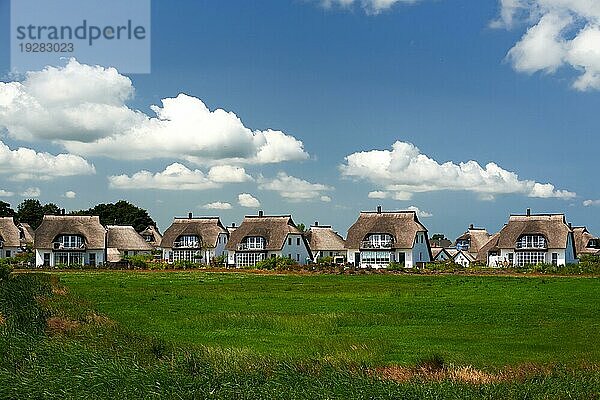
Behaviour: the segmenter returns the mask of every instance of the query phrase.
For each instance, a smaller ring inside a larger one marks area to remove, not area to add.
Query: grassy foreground
[[[600,278],[523,278],[501,277],[373,275],[349,276],[325,275],[271,275],[240,273],[221,274],[190,272],[164,273],[63,273],[59,278],[74,293],[92,302],[98,310],[135,332],[161,338],[174,344],[236,349],[253,354],[285,356],[295,359],[320,358],[339,359],[374,365],[395,364],[412,365],[425,358],[438,354],[448,363],[486,368],[530,362],[575,364],[600,361]]]
[[[24,398],[223,399],[382,399],[391,398],[414,399],[600,399],[600,370],[598,366],[598,307],[593,301],[598,295],[597,279],[557,278],[367,276],[363,277],[184,273],[61,273],[59,282],[48,274],[20,274],[0,282],[0,399]],[[478,365],[478,370],[447,365]],[[505,350],[501,349],[512,340],[520,342]],[[414,331],[418,337],[405,336]]]

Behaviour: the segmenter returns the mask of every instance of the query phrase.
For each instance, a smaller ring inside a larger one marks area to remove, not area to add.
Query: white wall
[[[312,259],[311,255],[302,236],[297,234],[288,234],[285,240],[284,245],[280,253],[284,257],[290,256],[292,260],[293,260],[302,265],[306,264],[308,260]]]
[[[4,248],[0,248],[0,258],[8,258],[7,251],[10,252],[10,257],[14,257],[20,250],[20,248],[18,247],[2,247]]]
[[[35,264],[39,267],[43,266],[44,253],[50,253],[50,266],[53,267],[55,266],[54,257],[54,252],[49,249],[35,249],[35,257],[36,259]],[[105,264],[105,254],[104,250],[86,250],[84,257],[84,264],[89,265],[90,254],[96,254],[96,265]]]

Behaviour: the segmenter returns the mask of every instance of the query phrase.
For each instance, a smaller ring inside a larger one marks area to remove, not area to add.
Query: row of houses
[[[34,232],[25,224],[16,224],[11,217],[0,218],[0,257],[10,257],[24,250],[28,245],[34,249],[36,266],[81,265],[95,266],[109,262],[120,262],[125,256],[155,253],[163,262],[174,263],[183,261],[207,263],[218,257],[223,257],[229,266],[250,267],[268,258],[287,257],[302,265],[328,256],[335,263],[348,263],[360,267],[383,268],[392,263],[402,264],[407,268],[419,267],[433,261],[452,261],[465,266],[477,263],[495,267],[544,263],[560,265],[576,262],[581,254],[600,254],[600,240],[589,233],[585,227],[571,227],[563,214],[536,214],[512,215],[499,233],[491,234],[484,229],[471,226],[465,233],[446,246],[432,246],[427,230],[414,211],[383,211],[380,206],[374,211],[363,211],[349,229],[345,239],[329,225],[321,225],[317,222],[303,233],[289,215],[266,215],[261,211],[256,215],[246,216],[240,225],[224,226],[219,217],[194,217],[191,213],[185,218],[176,218],[163,235],[155,226],[138,233],[130,226],[102,225],[98,216],[45,215],[41,224]]]

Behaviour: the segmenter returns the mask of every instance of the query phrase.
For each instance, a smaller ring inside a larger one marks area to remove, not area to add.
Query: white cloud
[[[587,200],[583,201],[583,205],[586,207],[593,206],[600,206],[600,199],[598,200]]]
[[[226,165],[218,165],[220,166],[215,166],[209,169],[208,178],[214,182],[225,183],[239,183],[253,180],[251,176],[247,174],[244,168]]]
[[[95,168],[81,157],[69,154],[52,155],[44,152],[37,152],[34,150],[26,148],[20,148],[12,150],[0,140],[0,174],[7,175],[9,180],[26,180],[30,179],[45,180],[61,177],[80,175],[90,175],[95,173]]]
[[[368,198],[377,199],[384,199],[389,197],[389,193],[388,193],[384,191],[372,191],[368,193]]]
[[[363,180],[367,180],[386,190],[371,192],[371,198],[383,198],[389,196],[399,200],[409,200],[414,193],[448,190],[473,192],[485,196],[493,196],[499,194],[521,194],[529,197],[570,199],[576,197],[575,193],[564,190],[558,190],[550,183],[543,184],[529,180],[520,180],[517,174],[503,169],[494,163],[488,163],[484,168],[475,161],[462,162],[458,164],[447,162],[441,164],[424,154],[413,144],[397,141],[390,150],[376,150],[354,153],[345,158],[346,162],[339,167],[343,176]]]
[[[350,8],[355,4],[359,4],[364,10],[367,14],[373,15],[389,9],[396,4],[412,4],[416,3],[422,0],[320,0],[322,6],[326,8],[330,8],[334,6],[339,6],[343,8]]]
[[[192,170],[181,164],[174,163],[166,167],[165,171],[152,174],[151,172],[144,170],[136,173],[131,176],[125,175],[109,176],[109,187],[119,189],[151,189],[174,190],[202,190],[221,187],[221,184],[211,181],[200,169]]]
[[[81,155],[137,160],[160,158],[180,159],[196,163],[213,165],[228,163],[264,164],[307,159],[308,155],[303,148],[303,143],[296,138],[281,131],[269,129],[253,131],[245,126],[236,114],[220,109],[211,110],[198,98],[183,94],[162,100],[162,106],[151,106],[156,116],[150,116],[128,107],[125,102],[133,96],[134,89],[130,79],[120,74],[115,69],[82,65],[72,58],[64,68],[49,67],[41,71],[28,73],[23,82],[0,83],[0,128],[5,126],[9,135],[15,139],[32,141],[46,139],[61,145],[70,152]]]
[[[203,205],[202,208],[207,209],[227,210],[232,209],[232,205],[230,203],[217,201],[218,202],[214,202]]]
[[[255,208],[260,207],[260,201],[254,197],[250,194],[246,193],[243,193],[238,195],[238,202],[240,206],[248,208]]]
[[[24,192],[20,193],[21,196],[27,198],[33,198],[38,197],[41,195],[41,191],[40,188],[36,187],[28,187]]]
[[[409,206],[406,210],[413,211],[417,214],[418,217],[423,218],[428,218],[433,216],[433,214],[429,212],[420,210],[418,207],[414,206]]]
[[[76,192],[72,191],[68,191],[64,193],[64,197],[69,199],[73,199],[76,198]]]
[[[323,202],[331,202],[332,200],[330,196],[329,196],[324,195],[320,197],[320,200]]]
[[[10,197],[14,196],[14,192],[7,191],[3,189],[0,189],[0,197]]]
[[[259,189],[266,190],[275,191],[283,198],[290,201],[295,202],[318,199],[326,202],[328,201],[321,198],[324,196],[323,192],[333,190],[332,187],[317,183],[313,183],[288,175],[284,172],[280,172],[275,179],[267,179],[261,176],[259,179]]]
[[[499,19],[491,23],[493,27],[512,28],[521,22],[528,25],[527,31],[508,53],[507,57],[518,72],[532,73],[540,71],[552,73],[564,66],[569,66],[581,73],[573,83],[573,87],[578,90],[600,89],[600,2],[595,0],[500,0],[501,8]]]

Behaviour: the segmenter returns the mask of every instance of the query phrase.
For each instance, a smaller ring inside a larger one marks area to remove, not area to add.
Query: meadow
[[[313,399],[319,398],[494,399],[600,398],[600,331],[599,278],[590,277],[553,277],[378,275],[215,273],[194,271],[166,272],[82,272],[14,274],[0,283],[0,398],[284,398]]]

